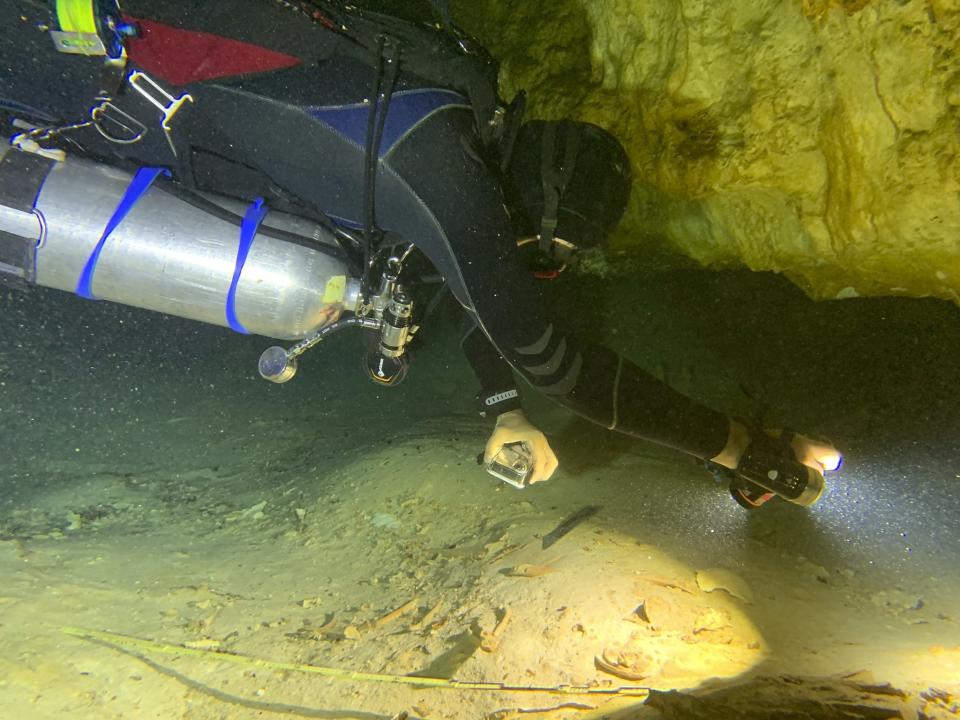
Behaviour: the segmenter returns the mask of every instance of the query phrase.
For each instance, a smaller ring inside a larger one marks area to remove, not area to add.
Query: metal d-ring
[[[147,132],[147,127],[138,120],[112,103],[110,98],[101,98],[100,103],[91,110],[91,117],[93,126],[104,138],[113,143],[125,145],[133,144],[140,141]],[[112,130],[103,125],[108,121],[127,133],[127,137],[118,137]]]

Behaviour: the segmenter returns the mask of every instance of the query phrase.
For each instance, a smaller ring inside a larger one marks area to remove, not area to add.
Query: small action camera
[[[533,465],[531,456],[522,442],[505,444],[496,456],[489,462],[484,464],[487,472],[505,482],[519,489],[525,488],[533,471]]]

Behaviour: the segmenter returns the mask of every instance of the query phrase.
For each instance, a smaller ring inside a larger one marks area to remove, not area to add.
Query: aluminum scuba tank
[[[4,144],[0,145],[0,276],[76,293],[82,277],[96,254],[89,278],[92,298],[108,300],[279,339],[300,339],[337,320],[344,310],[355,310],[360,283],[350,278],[334,237],[312,220],[271,211],[249,237],[249,251],[241,258],[243,205],[236,200],[205,196],[225,212],[217,214],[153,185],[140,194],[110,233],[105,231],[128,196],[135,176],[118,168],[71,156],[37,170],[33,155]],[[31,182],[24,164],[32,164],[36,187],[25,195],[22,189]]]

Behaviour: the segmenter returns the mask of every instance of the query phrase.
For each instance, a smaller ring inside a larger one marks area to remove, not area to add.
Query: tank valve
[[[357,315],[343,319],[321,328],[288,349],[278,346],[269,347],[262,353],[258,362],[259,373],[264,379],[279,384],[285,383],[294,377],[297,371],[297,358],[332,333],[347,327],[357,327],[378,332],[365,356],[364,367],[369,378],[378,384],[388,386],[396,385],[404,379],[408,370],[407,346],[418,328],[413,325],[413,301],[397,282],[402,260],[397,258],[389,258],[376,295],[366,298],[360,304]]]

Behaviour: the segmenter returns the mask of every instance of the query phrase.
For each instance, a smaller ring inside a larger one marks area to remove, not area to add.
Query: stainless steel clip
[[[132,88],[138,92],[149,102],[162,112],[161,125],[174,156],[178,155],[171,136],[172,129],[169,123],[186,102],[194,103],[194,99],[188,93],[175,98],[151,78],[141,71],[133,71],[128,78],[128,82]]]
[[[100,103],[92,109],[90,115],[95,129],[108,141],[119,144],[132,144],[138,142],[147,131],[147,127],[141,122],[112,103],[110,98],[101,98]]]

